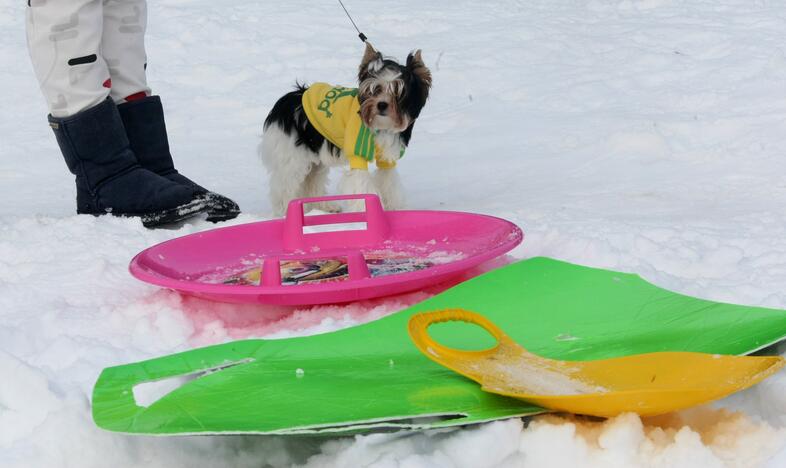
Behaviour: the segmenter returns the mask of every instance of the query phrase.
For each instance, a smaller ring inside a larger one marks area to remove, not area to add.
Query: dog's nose
[[[381,101],[377,103],[377,107],[379,111],[384,113],[388,107],[388,103],[383,101]]]

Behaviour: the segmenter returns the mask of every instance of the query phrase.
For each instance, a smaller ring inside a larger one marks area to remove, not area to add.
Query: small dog
[[[422,61],[420,49],[409,54],[405,66],[385,57],[367,43],[359,69],[359,87],[355,89],[319,83],[309,86],[297,85],[295,90],[286,94],[278,100],[266,118],[259,153],[270,176],[270,195],[274,214],[281,217],[292,198],[325,196],[329,167],[348,164],[349,168],[341,178],[339,189],[342,194],[374,193],[379,195],[386,209],[400,209],[405,201],[395,166],[409,143],[414,123],[426,103],[431,85],[431,73]],[[315,206],[323,211],[338,212],[339,207],[331,202]],[[368,163],[374,161],[377,167],[373,175],[368,172]],[[359,206],[353,203],[352,210]]]

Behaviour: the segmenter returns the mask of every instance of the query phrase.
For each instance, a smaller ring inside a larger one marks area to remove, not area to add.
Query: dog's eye
[[[392,90],[394,95],[399,96],[403,93],[404,89],[404,84],[402,80],[395,80],[392,85]]]

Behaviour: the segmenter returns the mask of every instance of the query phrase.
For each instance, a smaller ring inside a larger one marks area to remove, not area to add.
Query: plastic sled
[[[136,363],[108,368],[101,373],[93,392],[93,417],[98,426],[108,430],[140,434],[330,434],[403,429],[425,429],[475,423],[545,412],[543,408],[516,399],[485,392],[474,382],[424,357],[408,337],[407,322],[416,313],[460,307],[480,312],[532,352],[547,358],[565,360],[592,360],[663,351],[683,351],[740,355],[750,353],[782,340],[786,335],[786,311],[718,303],[673,293],[650,284],[635,275],[585,267],[546,258],[535,258],[514,263],[471,279],[407,309],[367,324],[321,335],[275,340],[250,339],[203,348]],[[493,343],[486,334],[472,325],[451,323],[434,326],[430,334],[447,346],[464,349],[485,349]],[[179,386],[162,395],[152,392],[150,386],[166,386],[173,382]],[[137,400],[144,394],[156,396],[138,404]]]
[[[747,388],[774,374],[784,366],[784,358],[777,356],[736,356],[690,352],[658,352],[587,361],[548,359],[529,352],[483,316],[463,309],[450,309],[414,315],[409,322],[409,333],[414,343],[426,357],[481,384],[484,391],[521,399],[552,410],[610,418],[629,411],[644,416],[655,416],[710,402]],[[466,350],[447,347],[434,340],[427,331],[430,325],[453,321],[475,324],[487,331],[497,341],[493,347],[482,350]]]
[[[289,204],[286,218],[210,230],[167,241],[142,251],[132,261],[129,268],[132,275],[145,282],[215,301],[288,305],[305,305],[347,302],[412,291],[455,278],[468,269],[508,252],[523,240],[523,232],[512,223],[495,217],[468,213],[437,211],[384,211],[377,195],[349,195],[294,200]],[[304,216],[304,203],[359,199],[365,200],[365,212]],[[328,225],[358,227],[349,223],[365,223],[366,228],[328,232],[307,232],[311,227]]]

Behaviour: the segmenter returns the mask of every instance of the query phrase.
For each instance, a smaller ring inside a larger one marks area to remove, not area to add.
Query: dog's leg
[[[303,190],[305,197],[320,197],[325,196],[329,173],[329,167],[323,164],[319,163],[314,165],[304,181]],[[340,212],[340,207],[337,203],[331,202],[322,202],[313,205],[314,208],[324,211],[334,213]]]
[[[351,195],[354,194],[379,194],[375,186],[372,176],[368,170],[358,169],[350,169],[345,171],[339,183],[339,190],[341,194]],[[364,200],[355,200],[348,202],[350,211],[362,211],[364,207]]]
[[[374,182],[381,199],[384,207],[388,210],[397,210],[405,207],[405,194],[397,171],[394,166],[390,168],[377,168],[374,174]]]
[[[274,216],[280,217],[284,215],[289,201],[304,196],[304,183],[312,169],[313,165],[317,164],[316,157],[308,151],[296,146],[295,136],[286,133],[276,125],[272,125],[264,131],[259,149],[260,155],[269,175],[269,181],[270,199]]]

